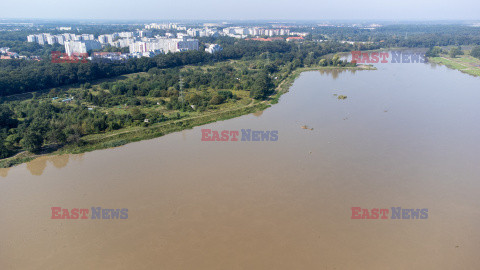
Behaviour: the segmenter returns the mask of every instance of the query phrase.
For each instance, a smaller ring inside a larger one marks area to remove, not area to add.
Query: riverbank
[[[429,62],[439,64],[445,65],[449,68],[458,70],[464,73],[475,76],[480,76],[480,59],[475,58],[469,55],[461,55],[455,58],[453,58],[443,55],[439,57],[428,57]]]
[[[6,168],[30,161],[41,156],[49,155],[68,154],[76,154],[115,147],[121,146],[133,142],[160,137],[167,134],[214,122],[221,121],[237,117],[243,115],[263,110],[269,107],[266,102],[253,102],[249,105],[233,109],[192,117],[152,125],[148,127],[142,127],[128,128],[112,132],[83,136],[81,145],[66,145],[50,153],[36,154],[24,151],[12,157],[0,160],[0,168]]]
[[[230,108],[220,111],[211,112],[196,116],[154,124],[147,127],[131,127],[105,133],[89,135],[82,137],[80,145],[66,145],[51,151],[44,151],[44,153],[36,154],[24,151],[12,157],[0,160],[0,168],[7,168],[30,161],[41,156],[49,155],[68,154],[76,154],[115,147],[121,146],[133,142],[156,138],[170,133],[192,128],[214,122],[226,120],[248,114],[264,110],[274,104],[278,103],[279,98],[288,90],[297,77],[303,72],[309,71],[343,69],[344,70],[376,70],[376,68],[371,66],[343,67],[329,67],[311,67],[299,68],[295,70],[280,83],[273,94],[266,101],[253,101],[246,105]]]

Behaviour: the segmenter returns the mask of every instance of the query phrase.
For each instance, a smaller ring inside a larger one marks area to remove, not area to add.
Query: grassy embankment
[[[129,143],[159,137],[171,133],[218,121],[234,118],[239,116],[264,110],[272,105],[277,103],[281,95],[287,92],[290,87],[295,80],[302,72],[320,70],[344,69],[353,70],[375,70],[375,68],[370,66],[361,66],[357,67],[315,67],[299,68],[295,70],[280,83],[273,94],[266,101],[259,101],[251,100],[247,103],[247,98],[235,105],[231,104],[223,107],[219,110],[196,113],[191,116],[175,120],[153,124],[147,127],[130,127],[106,133],[87,135],[82,138],[83,145],[67,145],[49,152],[40,154],[35,154],[28,152],[22,152],[12,157],[0,160],[0,168],[9,167],[30,161],[40,156],[50,154],[65,154],[70,153],[75,154],[120,146]]]
[[[469,55],[462,55],[455,57],[457,58],[452,58],[446,55],[443,55],[439,57],[432,57],[428,58],[429,62],[440,64],[442,64],[452,69],[455,69],[468,74],[475,76],[480,76],[480,59],[475,58]]]

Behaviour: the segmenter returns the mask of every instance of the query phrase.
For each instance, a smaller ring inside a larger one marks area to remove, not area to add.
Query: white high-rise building
[[[98,41],[103,44],[106,43],[108,43],[108,39],[107,35],[99,35],[98,37]]]
[[[186,37],[184,37],[184,38],[177,41],[177,47],[174,52],[180,51],[197,50],[199,49],[199,43],[197,39],[190,39]]]
[[[48,35],[46,38],[48,44],[52,45],[57,43],[57,38],[54,36]]]
[[[28,35],[27,37],[27,41],[30,42],[37,42],[36,36],[34,35]]]
[[[70,33],[65,33],[61,35],[65,36],[64,37],[64,40],[67,41],[69,41],[74,39],[75,35]]]
[[[194,50],[198,50],[199,46],[198,40],[194,39],[191,39],[187,37],[179,38],[169,38],[159,37],[161,38],[151,39],[149,41],[135,42],[129,45],[130,53],[140,53],[159,50],[165,53],[171,52],[173,53],[183,51]]]
[[[200,34],[201,29],[193,29],[191,28],[187,30],[187,34],[190,36],[195,37],[199,36]]]
[[[57,35],[55,36],[57,43],[58,43],[62,45],[64,45],[65,39],[66,38],[62,35]]]
[[[97,41],[91,40],[86,40],[84,41],[69,41],[65,42],[65,49],[66,53],[70,56],[74,54],[77,54],[86,53],[91,50],[101,49],[102,48],[101,44]]]
[[[134,37],[134,33],[132,32],[122,32],[118,33],[118,36],[124,38],[132,38]]]
[[[129,47],[129,45],[135,43],[135,39],[131,38],[123,38],[125,39],[120,39],[117,41],[116,42],[117,47],[123,48],[124,47]]]
[[[119,35],[116,33],[112,33],[114,34],[108,35],[107,36],[108,43],[112,44],[118,37],[119,39]]]
[[[152,31],[146,30],[141,30],[137,32],[139,37],[152,37],[153,35]]]
[[[46,42],[44,34],[38,34],[40,35],[36,35],[37,43],[41,45],[45,45]]]

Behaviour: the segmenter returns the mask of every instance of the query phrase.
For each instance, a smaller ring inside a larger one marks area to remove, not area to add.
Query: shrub
[[[218,94],[217,94],[213,96],[209,102],[209,104],[213,105],[217,105],[222,104],[225,100],[226,99],[222,96]]]

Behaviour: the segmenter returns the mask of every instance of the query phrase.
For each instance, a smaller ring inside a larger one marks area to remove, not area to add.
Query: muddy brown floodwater
[[[444,67],[427,64],[384,64],[376,71],[304,72],[277,104],[261,113],[215,123],[151,140],[134,143],[118,148],[75,155],[45,157],[13,168],[0,170],[0,269],[198,269],[219,270],[250,269],[477,269],[480,264],[480,142],[480,79]],[[217,130],[278,130],[278,141],[242,142],[201,142],[201,128]],[[351,220],[351,207],[374,208],[428,208],[428,219]],[[51,220],[53,206],[71,209],[98,207],[128,210],[128,219],[98,220]],[[334,94],[348,96],[340,101]],[[305,125],[314,130],[301,129]]]

